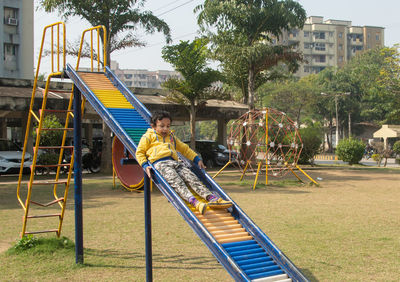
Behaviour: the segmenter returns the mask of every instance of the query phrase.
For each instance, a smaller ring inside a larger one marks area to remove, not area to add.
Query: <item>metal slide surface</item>
[[[154,174],[153,181],[162,192],[233,278],[237,281],[309,281],[275,245],[205,171],[201,170],[186,159],[182,158],[185,163],[202,181],[210,190],[220,195],[223,199],[232,201],[233,206],[227,210],[208,210],[204,216],[195,211],[184,202],[153,166]],[[91,105],[130,152],[134,156],[139,141],[142,135],[150,126],[150,120],[151,114],[145,107],[113,73],[107,67],[105,72],[85,72],[75,71],[68,63],[65,72]]]

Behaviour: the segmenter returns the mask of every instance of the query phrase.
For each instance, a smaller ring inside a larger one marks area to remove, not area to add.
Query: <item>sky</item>
[[[394,0],[300,0],[298,2],[302,5],[308,16],[323,16],[324,20],[328,19],[347,20],[352,21],[352,25],[359,26],[379,26],[385,28],[385,46],[392,46],[397,43],[400,43],[400,17],[397,15],[400,10],[400,0]],[[203,0],[147,0],[144,9],[153,11],[153,14],[164,20],[170,27],[173,41],[172,44],[178,44],[180,40],[192,40],[198,35],[197,14],[193,14],[193,9],[198,5],[203,3]],[[166,45],[164,35],[157,33],[148,36],[139,31],[136,35],[147,43],[147,47],[137,48],[131,48],[111,53],[112,60],[117,61],[121,69],[172,70],[174,68],[169,64],[164,62],[161,56],[161,48]],[[48,14],[40,10],[35,10],[34,23],[34,32],[35,66],[36,66],[44,27],[55,22],[63,20],[56,13],[52,14]],[[91,26],[87,22],[78,18],[72,18],[66,22],[67,36],[67,40],[73,42],[79,39],[83,30]],[[40,73],[50,73],[46,68],[46,63],[42,63]],[[68,62],[75,66],[76,59],[71,58],[67,58]],[[37,0],[35,0],[35,8],[37,5]]]

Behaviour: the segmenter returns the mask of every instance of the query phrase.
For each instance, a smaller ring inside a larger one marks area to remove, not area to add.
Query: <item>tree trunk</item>
[[[331,143],[328,145],[330,145],[329,150],[331,152],[333,152],[333,129],[332,131],[333,126],[333,122],[332,118],[330,118],[329,127],[330,137]]]
[[[351,121],[351,114],[349,111],[348,116],[348,132],[349,138],[350,138],[352,134]]]
[[[112,148],[111,131],[105,122],[103,120],[103,141],[102,145],[101,166],[101,172],[108,174],[112,173]]]
[[[254,91],[255,87],[254,82],[255,78],[254,73],[254,66],[251,65],[249,68],[248,79],[248,88],[249,106],[250,110],[253,110],[255,107],[255,95]]]
[[[196,123],[196,110],[194,102],[191,102],[190,109],[190,129],[191,133],[190,142],[190,146],[194,151],[195,149],[195,144],[196,136],[195,132],[196,126],[195,121]]]

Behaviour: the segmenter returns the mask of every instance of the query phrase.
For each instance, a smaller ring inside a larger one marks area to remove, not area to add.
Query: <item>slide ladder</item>
[[[63,110],[47,109],[47,100],[50,93],[55,93],[50,88],[51,82],[54,78],[58,78],[62,76],[62,72],[65,65],[65,25],[61,21],[45,27],[43,34],[30,105],[23,149],[21,165],[17,187],[17,198],[24,211],[21,237],[31,234],[53,232],[60,236],[65,210],[71,176],[73,156],[70,163],[63,163],[64,151],[68,150],[72,156],[73,146],[67,146],[65,143],[68,131],[72,131],[74,129],[69,127],[70,120],[73,116],[71,107],[72,105],[72,94],[67,108]],[[51,74],[47,77],[46,86],[42,95],[38,95],[37,84],[44,44],[46,35],[49,36],[49,32],[52,45],[50,53],[51,59]],[[22,182],[25,155],[27,151],[29,135],[33,133],[31,131],[33,122],[36,122],[35,130],[36,136],[35,144],[33,148],[33,158],[31,169],[30,177],[27,183]],[[28,219],[46,219],[57,225],[57,227],[45,229],[27,231],[27,227]],[[65,119],[64,126],[57,128],[46,128],[45,117],[50,114],[59,116],[62,115]],[[52,186],[52,200],[44,202],[39,199],[35,198],[33,191],[37,194],[38,186]],[[62,138],[61,143],[56,145],[42,144],[43,136],[52,132],[58,132],[62,134]],[[50,174],[51,179],[41,180],[35,180],[37,170],[55,170],[55,174]],[[43,164],[38,163],[39,159],[39,152],[46,154],[58,156],[57,161],[53,158],[52,162]],[[34,109],[34,102],[36,98],[41,98],[42,102],[41,109]],[[67,178],[60,179],[60,174],[62,168],[68,171]],[[47,208],[53,208],[54,204],[57,210],[50,213],[43,213],[42,209]],[[36,206],[35,211],[39,214],[31,214],[32,205]],[[24,190],[22,188],[26,184],[28,189]],[[63,188],[57,188],[60,184]],[[55,223],[52,219],[56,219]]]

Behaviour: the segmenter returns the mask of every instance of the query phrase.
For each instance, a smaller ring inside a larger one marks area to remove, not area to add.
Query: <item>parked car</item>
[[[4,139],[0,139],[0,174],[19,173],[21,164],[22,156],[22,150],[17,144],[10,140]],[[30,173],[30,167],[32,163],[32,157],[29,153],[25,153],[24,164],[24,173]]]
[[[210,168],[218,166],[222,166],[226,164],[229,160],[229,155],[230,151],[223,145],[211,140],[196,140],[196,147],[195,151],[200,154],[206,167]],[[231,158],[237,158],[237,153],[231,150]],[[185,141],[185,143],[189,145],[191,141]]]

